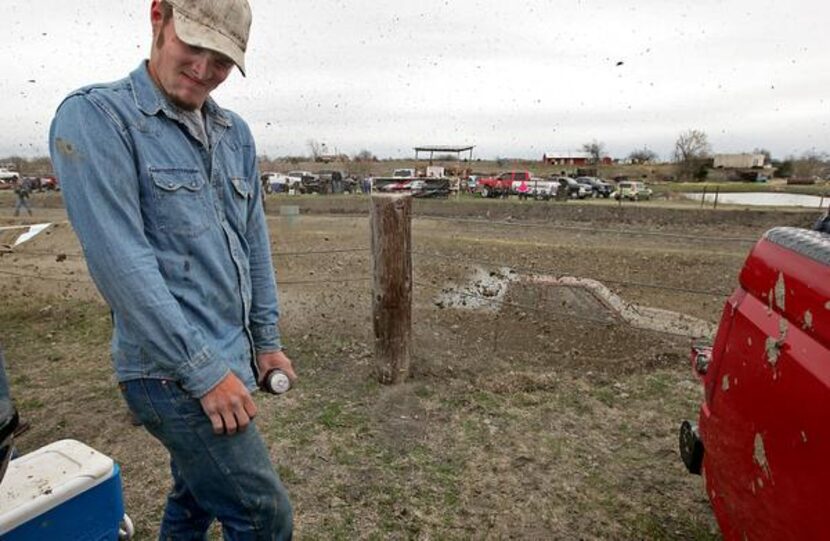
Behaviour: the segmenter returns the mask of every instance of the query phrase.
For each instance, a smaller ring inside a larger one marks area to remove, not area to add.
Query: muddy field
[[[752,240],[772,225],[808,225],[815,214],[802,212],[702,211],[692,207],[463,201],[418,201],[414,225],[414,361],[411,381],[396,387],[381,387],[372,378],[369,224],[365,198],[269,198],[268,211],[284,316],[282,326],[287,347],[297,363],[302,382],[284,398],[258,397],[260,424],[295,504],[298,539],[707,539],[719,537],[699,478],[687,475],[678,457],[676,432],[681,419],[695,416],[701,392],[687,364],[690,341],[716,323]],[[140,429],[131,426],[111,375],[108,357],[109,313],[90,283],[80,251],[57,198],[41,200],[36,218],[56,225],[0,259],[1,334],[16,402],[33,427],[19,442],[23,453],[60,438],[77,438],[114,457],[122,465],[126,506],[137,525],[139,539],[154,539],[168,483],[164,450]],[[280,216],[280,207],[299,205],[299,217]],[[21,223],[7,217],[0,225]]]

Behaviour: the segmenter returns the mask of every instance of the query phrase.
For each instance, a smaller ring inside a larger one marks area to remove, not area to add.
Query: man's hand
[[[230,373],[217,385],[200,399],[203,410],[209,416],[215,434],[226,433],[230,435],[245,430],[251,419],[255,417],[257,410],[250,394],[243,384],[234,374]]]
[[[257,354],[257,364],[259,369],[260,379],[260,383],[269,370],[276,368],[282,370],[293,384],[297,380],[297,376],[293,369],[292,362],[283,351],[271,351]]]

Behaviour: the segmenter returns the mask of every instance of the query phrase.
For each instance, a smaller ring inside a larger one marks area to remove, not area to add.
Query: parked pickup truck
[[[680,453],[690,473],[704,474],[705,488],[725,540],[830,539],[828,492],[830,477],[830,316],[830,234],[781,226],[770,230],[754,245],[739,274],[739,285],[726,302],[713,345],[692,347],[693,373],[701,380],[704,393],[697,424],[684,420],[680,432]]]
[[[4,167],[0,167],[0,181],[12,182],[16,182],[20,180],[20,176],[18,172],[10,170]]]
[[[477,179],[475,191],[483,197],[506,197],[512,193],[518,193],[517,189],[523,181],[529,184],[534,178],[530,171],[509,171],[500,174],[494,177],[485,177]]]

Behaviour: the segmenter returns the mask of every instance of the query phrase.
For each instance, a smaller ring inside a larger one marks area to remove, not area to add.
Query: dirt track
[[[715,528],[700,481],[683,473],[676,449],[676,426],[683,417],[694,416],[700,393],[687,368],[688,337],[639,330],[621,323],[582,289],[552,288],[529,277],[583,277],[599,281],[628,303],[674,311],[715,324],[751,242],[772,225],[808,225],[816,216],[805,212],[706,211],[628,206],[488,202],[418,201],[414,226],[415,311],[413,381],[397,388],[380,388],[371,381],[370,267],[368,209],[365,198],[272,198],[267,204],[283,309],[283,333],[305,381],[282,402],[260,397],[262,427],[295,501],[300,538],[506,538],[709,538]],[[76,437],[116,457],[123,466],[127,504],[145,538],[153,537],[166,484],[164,452],[140,431],[129,427],[109,374],[107,355],[108,316],[88,278],[78,245],[61,209],[38,208],[38,218],[58,222],[52,229],[0,259],[0,297],[7,308],[3,323],[14,393],[34,428],[21,443],[24,451],[61,437]],[[471,291],[488,299],[498,295],[486,278],[515,273],[496,309],[451,306],[442,295]],[[298,204],[303,212],[298,218],[279,217],[279,205]],[[80,389],[60,384],[80,380]]]

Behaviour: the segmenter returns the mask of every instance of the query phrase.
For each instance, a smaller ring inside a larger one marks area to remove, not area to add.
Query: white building
[[[765,155],[761,154],[741,153],[743,154],[716,154],[714,158],[714,168],[745,168],[764,167]]]

